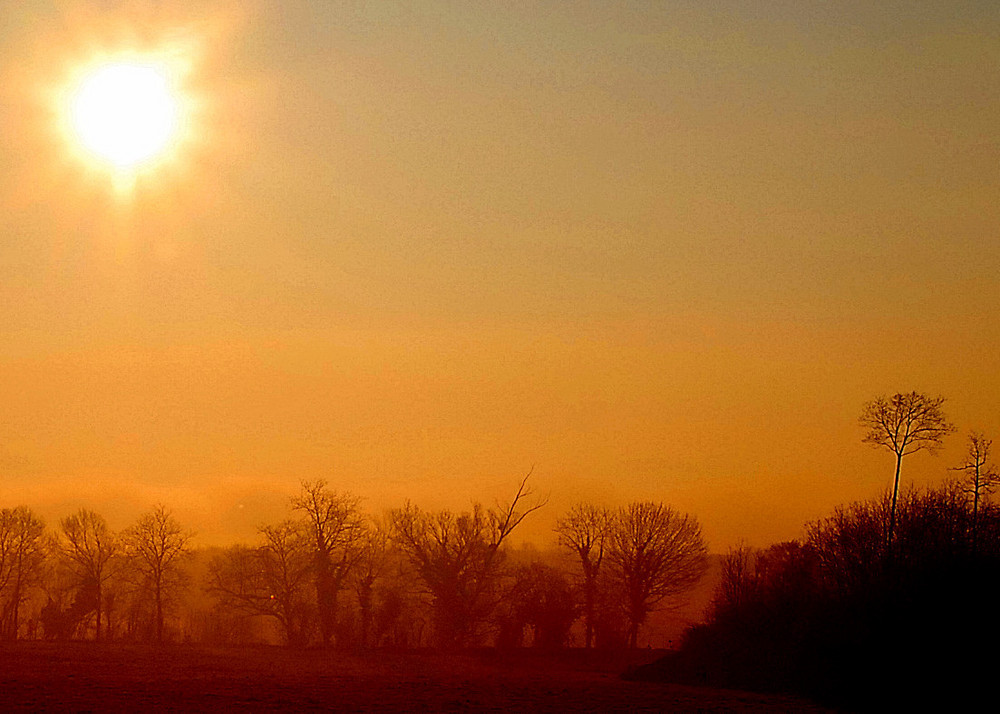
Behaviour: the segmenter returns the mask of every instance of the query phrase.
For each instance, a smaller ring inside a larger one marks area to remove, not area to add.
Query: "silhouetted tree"
[[[12,509],[7,508],[0,510],[0,637],[7,639],[17,639],[20,619],[20,610],[32,587],[38,584],[42,575],[42,567],[45,556],[44,522],[26,507],[20,506]]]
[[[140,587],[148,593],[153,603],[156,642],[163,643],[164,613],[168,603],[186,583],[181,567],[183,560],[190,552],[189,545],[192,535],[185,531],[164,506],[158,505],[149,512],[141,516],[136,523],[122,534],[124,550],[131,568],[140,576]]]
[[[972,550],[976,551],[978,547],[978,531],[980,508],[981,504],[994,489],[1000,477],[990,459],[991,454],[992,440],[987,438],[981,432],[971,432],[968,438],[969,443],[965,462],[954,470],[963,471],[966,475],[966,481],[963,486],[964,492],[971,498],[973,506],[972,517]]]
[[[359,499],[349,494],[340,494],[329,489],[325,481],[318,480],[314,482],[303,482],[300,495],[292,500],[293,509],[303,512],[313,545],[315,586],[321,638],[324,645],[329,645],[334,634],[337,622],[338,595],[355,563],[361,555],[361,537],[364,532],[364,524],[359,508]]]
[[[865,404],[858,424],[867,430],[862,442],[892,451],[897,457],[888,531],[885,537],[891,548],[896,520],[896,507],[898,496],[902,457],[924,450],[935,454],[943,442],[943,438],[956,429],[945,416],[941,408],[944,401],[942,397],[931,397],[915,392],[904,394],[898,393],[889,398],[879,397]]]
[[[306,645],[312,610],[308,593],[315,560],[311,535],[301,521],[287,520],[277,525],[259,527],[264,542],[255,548],[239,545],[231,547],[210,562],[208,591],[216,595],[224,607],[235,609],[249,615],[262,615],[279,622],[286,645],[297,647]]]
[[[707,550],[702,538],[700,526],[693,516],[678,513],[663,504],[647,502],[632,504],[619,510],[614,519],[610,530],[608,560],[621,587],[629,623],[628,645],[636,648],[638,631],[651,610],[666,598],[681,594],[698,582],[707,569]]]
[[[758,575],[756,565],[758,550],[744,544],[731,548],[721,560],[720,578],[715,590],[711,607],[712,618],[720,619],[732,613],[737,612],[756,595],[758,584]]]
[[[721,576],[714,594],[710,610],[711,618],[716,621],[730,621],[734,626],[746,628],[752,636],[759,638],[762,634],[774,640],[789,640],[791,631],[797,630],[808,619],[801,614],[803,606],[809,607],[820,587],[819,562],[813,547],[792,540],[772,545],[763,550],[741,546],[733,549],[722,559]]]
[[[524,501],[532,496],[525,476],[512,501],[487,509],[475,503],[472,511],[456,514],[446,510],[433,513],[425,512],[410,504],[391,512],[392,539],[409,560],[433,599],[436,635],[440,644],[446,647],[463,646],[471,640],[478,626],[487,619],[497,603],[498,593],[496,588],[503,561],[502,544],[527,515],[544,505],[544,500],[525,506]]]
[[[88,593],[92,595],[95,618],[95,640],[100,640],[102,628],[102,615],[106,606],[105,597],[105,586],[112,575],[111,561],[120,553],[120,543],[118,538],[108,527],[103,517],[92,511],[81,509],[75,514],[62,519],[60,523],[63,538],[61,542],[62,551],[76,577],[80,594]]]
[[[584,599],[585,648],[592,648],[598,592],[598,581],[611,521],[611,517],[608,509],[588,504],[577,504],[571,508],[567,514],[558,520],[555,527],[559,544],[574,553],[579,560],[582,572],[582,588]]]

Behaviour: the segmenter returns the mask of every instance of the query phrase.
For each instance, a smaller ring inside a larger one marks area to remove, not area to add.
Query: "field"
[[[627,661],[589,658],[580,652],[558,656],[500,655],[489,652],[455,655],[428,653],[372,653],[356,655],[318,651],[291,651],[279,648],[225,649],[179,646],[158,648],[115,644],[29,642],[0,644],[0,708],[4,711],[330,711],[736,711],[822,711],[808,703],[783,697],[622,680],[618,675]],[[632,660],[637,663],[657,656],[651,652]]]

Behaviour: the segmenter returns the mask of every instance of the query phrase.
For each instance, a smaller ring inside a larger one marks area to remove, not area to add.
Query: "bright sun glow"
[[[70,109],[71,125],[81,144],[91,153],[120,169],[129,169],[161,155],[177,133],[179,109],[167,76],[154,65],[139,63],[115,63],[101,66],[83,78],[72,98]]]

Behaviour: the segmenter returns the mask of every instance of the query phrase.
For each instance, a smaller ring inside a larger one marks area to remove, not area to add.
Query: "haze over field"
[[[53,521],[85,504],[120,528],[155,502],[165,502],[204,545],[252,537],[259,523],[282,517],[301,480],[320,478],[363,497],[369,510],[398,506],[405,497],[431,509],[505,496],[532,467],[535,488],[552,496],[520,533],[548,543],[556,517],[580,498],[611,505],[649,498],[697,515],[713,551],[745,540],[758,546],[800,535],[803,523],[891,486],[893,458],[861,444],[860,406],[877,395],[912,390],[946,396],[945,410],[959,430],[937,459],[921,454],[906,460],[903,483],[939,483],[961,461],[969,428],[1000,436],[1000,123],[1000,6],[993,2],[829,3],[496,3],[156,2],[47,3],[24,0],[0,12],[0,376],[0,505],[27,504]],[[174,66],[183,128],[159,160],[131,175],[109,172],[66,133],[65,96],[81,70],[107,57],[148,51]]]

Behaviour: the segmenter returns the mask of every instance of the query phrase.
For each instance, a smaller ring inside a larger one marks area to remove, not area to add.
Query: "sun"
[[[119,171],[128,171],[161,157],[177,137],[180,117],[180,106],[167,72],[153,63],[129,61],[103,64],[88,72],[79,82],[69,104],[69,122],[76,139],[89,154]]]

